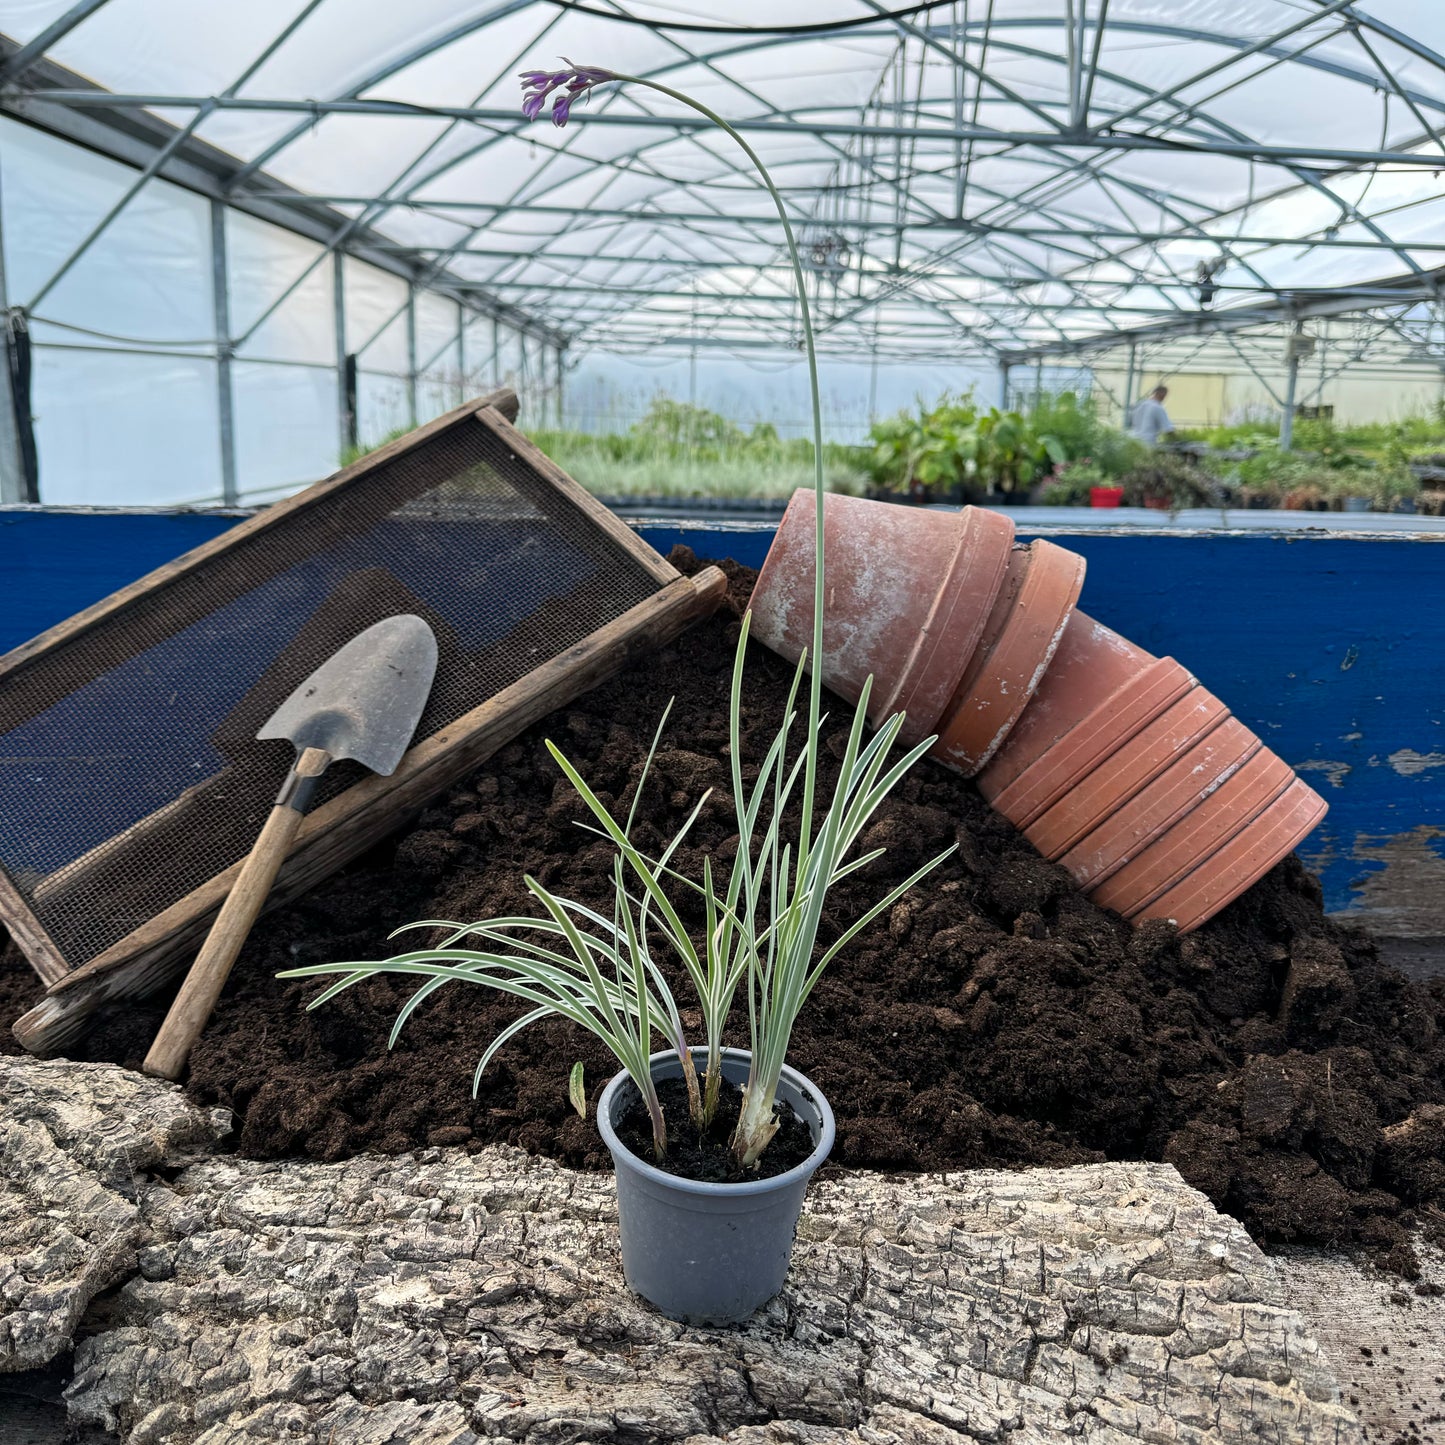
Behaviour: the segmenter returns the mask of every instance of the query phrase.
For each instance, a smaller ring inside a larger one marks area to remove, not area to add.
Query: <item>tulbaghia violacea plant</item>
[[[815,958],[826,895],[834,884],[884,852],[847,856],[883,799],[935,741],[928,738],[888,764],[905,718],[893,715],[865,742],[864,733],[871,680],[863,688],[830,804],[817,815],[822,668],[812,667],[805,735],[796,757],[788,757],[797,695],[809,659],[821,656],[824,591],[824,454],[816,354],[805,280],[789,216],[767,169],[746,139],[713,110],[657,81],[567,62],[565,70],[523,72],[524,115],[535,120],[551,96],[553,124],[564,127],[575,103],[606,82],[649,87],[695,111],[731,135],[758,171],[782,222],[799,301],[811,389],[815,472],[815,585],[812,648],[800,660],[783,718],[750,786],[744,784],[741,707],[749,618],[744,617],[734,661],[730,715],[731,778],[739,841],[726,887],[720,891],[707,857],[701,881],[681,876],[670,863],[706,800],[704,796],[658,858],[648,857],[631,839],[639,787],[625,825],[616,820],[567,758],[549,742],[551,753],[615,849],[613,918],[553,895],[529,877],[526,884],[545,909],[546,918],[502,918],[466,925],[433,921],[410,926],[449,929],[442,945],[381,962],[317,965],[284,975],[343,974],[312,1006],[376,972],[414,973],[428,978],[399,1016],[391,1040],[421,1001],[444,983],[455,980],[501,989],[536,1004],[494,1039],[478,1067],[477,1078],[498,1049],[521,1030],[552,1013],[574,1020],[603,1040],[630,1075],[649,1111],[658,1155],[666,1149],[666,1130],[647,1058],[654,1028],[681,1057],[694,1124],[711,1123],[719,1102],[722,1030],[742,979],[747,979],[751,1064],[731,1145],[740,1167],[752,1167],[777,1130],[776,1092],[796,1018],[826,967],[856,934],[948,855],[940,854],[863,913]],[[699,998],[706,1051],[704,1079],[699,1089],[676,1003],[650,945],[654,935],[677,959]],[[670,895],[678,887],[701,895],[705,923],[702,941],[693,940]],[[800,813],[796,838],[784,838],[785,814],[797,797]],[[470,938],[505,949],[476,951],[456,946]]]
[[[421,920],[398,929],[391,937],[416,929],[441,930],[446,934],[438,944],[375,961],[348,961],[306,966],[280,973],[285,978],[339,975],[307,1008],[317,1008],[350,986],[384,972],[425,979],[400,1011],[387,1043],[393,1048],[407,1020],[432,993],[448,982],[472,983],[510,994],[536,1005],[494,1037],[477,1064],[472,1085],[476,1096],[487,1065],[510,1039],[543,1017],[562,1016],[589,1030],[605,1044],[637,1084],[652,1123],[654,1154],[662,1159],[667,1147],[666,1123],[649,1068],[652,1034],[657,1030],[681,1057],[695,1124],[702,1124],[702,1100],[676,1000],[648,946],[658,889],[647,888],[639,899],[627,885],[623,856],[642,858],[630,845],[631,830],[667,715],[665,711],[645,762],[625,825],[607,819],[627,847],[614,860],[612,917],[549,891],[533,877],[525,876],[526,887],[541,906],[543,916],[499,917],[467,924],[446,920]],[[645,871],[666,870],[708,797],[704,794],[655,864],[643,864]],[[664,930],[672,940],[681,926],[669,904]],[[602,806],[588,793],[595,810]]]

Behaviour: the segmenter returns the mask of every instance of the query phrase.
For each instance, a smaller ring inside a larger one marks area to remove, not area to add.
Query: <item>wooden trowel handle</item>
[[[173,1080],[180,1078],[192,1046],[206,1025],[235,960],[265,902],[280,866],[289,852],[316,781],[332,759],[325,750],[308,748],[301,753],[232,889],[220,911],[143,1063],[145,1073]]]

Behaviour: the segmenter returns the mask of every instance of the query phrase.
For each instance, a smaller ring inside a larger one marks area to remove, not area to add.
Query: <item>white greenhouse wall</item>
[[[271,501],[336,470],[344,441],[342,368],[346,352],[358,354],[357,431],[364,446],[430,418],[506,378],[521,390],[525,417],[553,412],[557,354],[542,341],[522,335],[435,292],[411,289],[404,280],[354,257],[329,255],[310,239],[227,207],[222,213],[234,484],[227,495],[211,201],[160,179],[146,182],[88,246],[85,242],[135,184],[138,171],[11,119],[0,117],[0,305],[25,309],[35,350],[32,404],[42,502],[53,504],[128,505]],[[336,330],[337,266],[343,291],[344,346]]]
[[[1161,378],[1169,388],[1167,407],[1171,418],[1179,427],[1198,428],[1277,418],[1282,410],[1276,397],[1284,395],[1286,380],[1283,367],[1264,371],[1269,387],[1248,372],[1180,371],[1143,367],[1136,378],[1135,401],[1146,394]],[[1300,406],[1332,405],[1334,420],[1340,424],[1391,421],[1432,414],[1445,398],[1445,379],[1437,369],[1400,367],[1389,375],[1340,373],[1319,385],[1316,378],[1302,368],[1296,399]],[[1095,369],[1095,390],[1103,414],[1117,420],[1120,412],[1113,399],[1124,392],[1125,371],[1102,367]]]

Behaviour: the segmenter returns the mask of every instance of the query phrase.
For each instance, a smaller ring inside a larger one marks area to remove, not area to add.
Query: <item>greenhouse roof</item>
[[[769,197],[733,140],[672,101],[637,86],[604,85],[562,130],[521,117],[517,71],[571,59],[661,80],[733,119],[770,166],[799,227],[828,350],[838,353],[1026,356],[1148,336],[1331,312],[1433,304],[1445,262],[1445,3],[1420,0],[962,0],[925,4],[886,0],[414,0],[255,0],[223,7],[173,0],[0,0],[0,105],[4,111],[372,259],[419,282],[461,291],[552,341],[623,350],[678,344],[735,349],[796,344],[798,314]]]

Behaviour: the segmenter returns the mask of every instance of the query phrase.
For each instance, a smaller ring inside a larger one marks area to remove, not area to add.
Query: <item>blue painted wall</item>
[[[1167,536],[1077,534],[1052,536],[1088,559],[1083,609],[1154,653],[1176,656],[1327,798],[1332,812],[1301,852],[1324,879],[1328,907],[1339,911],[1368,905],[1386,931],[1445,933],[1445,886],[1437,890],[1438,928],[1419,917],[1391,917],[1389,891],[1370,883],[1404,844],[1405,866],[1428,881],[1445,862],[1445,546],[1421,539],[1251,534]],[[232,525],[236,518],[211,514],[88,514],[0,512],[0,651],[10,648]],[[699,553],[759,565],[771,540],[770,530],[643,528],[643,535],[663,553],[680,540]]]

